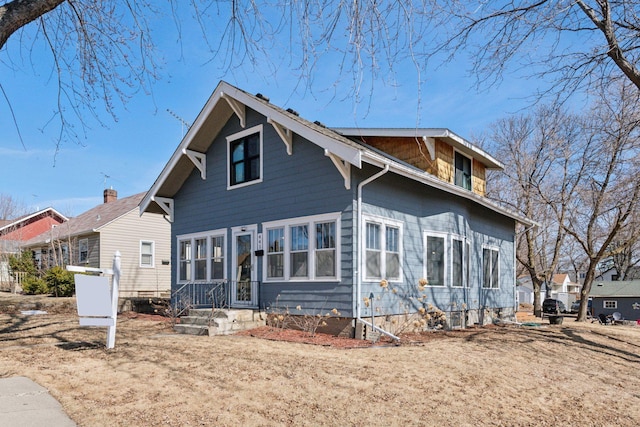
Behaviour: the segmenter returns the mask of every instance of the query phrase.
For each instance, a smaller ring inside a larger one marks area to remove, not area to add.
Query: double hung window
[[[494,248],[489,248],[485,247],[483,250],[483,288],[491,289],[495,289],[499,288],[499,251]]]
[[[78,241],[79,249],[79,262],[88,262],[88,239],[84,238],[86,239],[81,239]]]
[[[155,246],[153,241],[140,241],[140,267],[154,267],[154,246]]]
[[[211,279],[216,280],[220,280],[224,279],[224,255],[225,251],[224,244],[225,241],[224,236],[211,236],[211,247],[212,245],[210,271]]]
[[[446,271],[445,267],[446,263],[446,235],[432,234],[427,234],[425,241],[425,258],[426,276],[429,286],[446,286]]]
[[[300,277],[304,278],[308,277],[308,256],[309,246],[308,225],[290,226],[290,253],[291,277]]]
[[[208,240],[206,236],[202,238],[195,238],[194,255],[195,256],[194,263],[194,267],[195,272],[194,279],[196,281],[203,281],[207,279],[207,275],[208,245],[207,246]]]
[[[267,253],[265,259],[265,281],[274,280],[308,280],[335,279],[337,275],[338,256],[337,235],[339,213],[326,215],[298,218],[271,222],[263,224],[264,234],[267,238]]]
[[[394,281],[401,281],[401,224],[387,219],[364,216],[365,231],[364,229],[365,277],[368,280],[375,280],[384,279]]]
[[[284,277],[284,256],[285,238],[284,227],[280,227],[278,228],[274,228],[267,231],[268,246],[267,253],[267,265],[266,274],[267,278],[280,278]]]
[[[452,267],[451,282],[451,286],[456,287],[469,287],[470,257],[470,243],[462,238],[453,236],[451,240],[451,261]]]

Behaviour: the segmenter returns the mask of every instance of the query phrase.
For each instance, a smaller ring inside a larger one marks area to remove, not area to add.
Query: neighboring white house
[[[109,189],[104,191],[104,203],[71,219],[24,243],[21,249],[29,249],[34,251],[36,261],[40,268],[47,268],[56,265],[76,265],[98,268],[111,268],[115,251],[121,252],[120,298],[168,297],[170,293],[171,264],[170,224],[159,214],[145,213],[141,216],[137,207],[145,192],[118,200],[116,190]]]
[[[568,274],[556,274],[552,276],[551,284],[549,284],[550,288],[549,298],[557,299],[563,302],[568,309],[572,302],[579,298],[581,284],[571,281]],[[517,294],[519,303],[524,303],[533,304],[534,298],[533,285],[529,276],[519,276],[517,283]],[[540,291],[541,301],[547,298],[547,292],[544,284]]]
[[[534,295],[533,288],[530,277],[526,276],[521,276],[517,278],[517,304],[533,304],[534,300]]]

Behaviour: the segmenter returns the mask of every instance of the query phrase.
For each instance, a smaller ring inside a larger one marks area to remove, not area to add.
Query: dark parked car
[[[545,299],[543,302],[542,309],[545,314],[557,314],[566,313],[566,307],[562,301],[554,299]]]
[[[554,299],[544,299],[542,307],[543,316],[549,317],[550,324],[562,324],[563,320],[563,313],[566,313],[566,307],[562,301]]]

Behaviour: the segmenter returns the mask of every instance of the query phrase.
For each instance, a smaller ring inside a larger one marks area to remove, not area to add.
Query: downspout
[[[356,298],[356,320],[383,334],[388,336],[395,340],[399,341],[399,338],[391,333],[380,328],[371,322],[362,319],[361,315],[362,293],[362,273],[361,269],[362,263],[362,242],[361,238],[362,210],[362,189],[364,186],[377,179],[389,171],[389,164],[385,164],[384,168],[379,172],[359,183],[357,187],[357,226],[356,230],[357,240],[356,275],[356,285],[357,289]]]

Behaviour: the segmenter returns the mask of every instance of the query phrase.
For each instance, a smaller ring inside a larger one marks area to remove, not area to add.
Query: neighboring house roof
[[[166,214],[166,210],[162,205],[163,198],[169,199],[175,196],[196,165],[200,164],[202,175],[206,175],[206,166],[202,164],[205,160],[202,154],[207,152],[215,138],[233,114],[237,115],[244,128],[244,106],[248,107],[265,116],[285,142],[294,132],[324,149],[326,154],[338,157],[344,164],[360,168],[363,162],[383,168],[387,166],[391,172],[472,201],[521,223],[532,226],[537,224],[533,221],[472,192],[445,181],[385,154],[350,139],[341,134],[357,134],[353,129],[332,130],[317,122],[313,123],[300,117],[294,110],[285,110],[272,104],[262,95],[252,95],[224,82],[220,82],[157,179],[140,203],[140,211]],[[435,137],[442,138],[486,163],[490,168],[502,168],[500,163],[450,131],[441,129],[388,129],[387,131],[399,136],[409,133],[416,136]],[[377,132],[374,130],[359,130],[359,132]]]
[[[0,234],[10,229],[13,229],[29,222],[39,217],[48,215],[59,220],[59,222],[65,222],[68,218],[56,210],[52,208],[47,208],[16,218],[17,219],[0,220]]]
[[[591,289],[589,296],[593,297],[640,297],[640,280],[633,280],[631,281],[606,281],[593,282]]]
[[[113,221],[136,208],[142,199],[145,193],[138,194],[99,205],[75,217],[70,219],[56,228],[56,238],[63,237],[71,237],[78,236],[101,231],[99,230]],[[31,246],[43,243],[48,243],[52,237],[50,233],[44,233],[26,242],[23,246]]]
[[[570,282],[570,280],[568,274],[554,274],[552,277],[552,281],[553,283],[562,284],[566,282]]]

